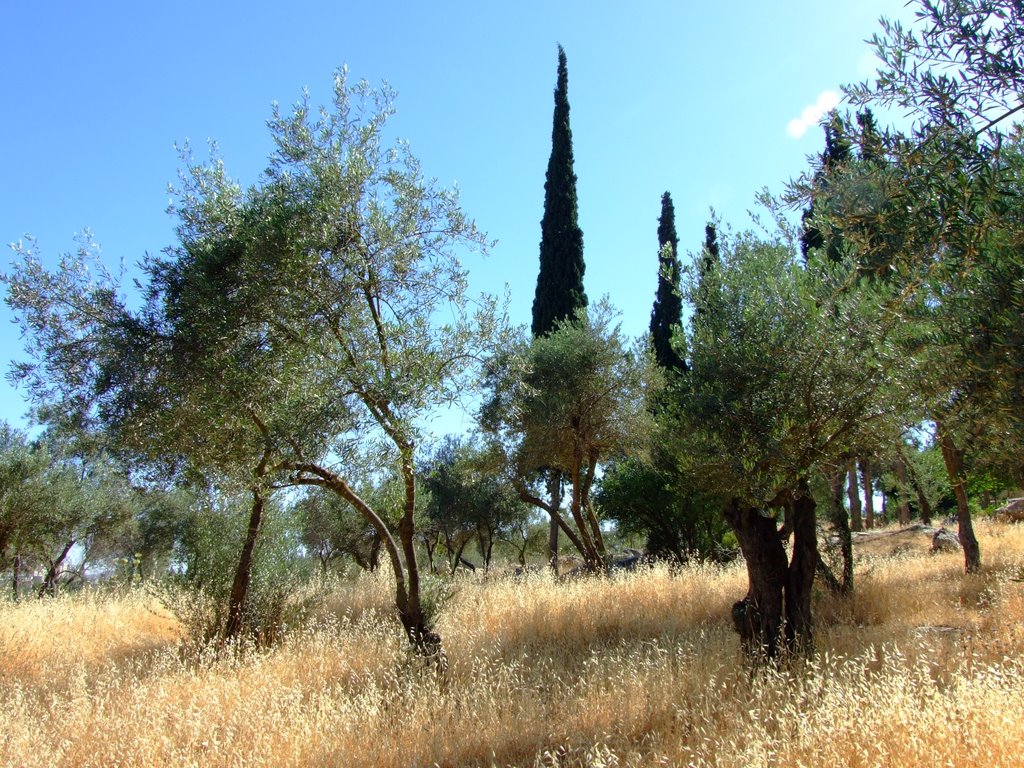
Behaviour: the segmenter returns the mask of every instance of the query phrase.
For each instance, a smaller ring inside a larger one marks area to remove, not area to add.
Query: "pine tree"
[[[547,335],[557,322],[573,316],[577,309],[588,305],[583,285],[585,266],[583,256],[583,234],[578,224],[577,197],[567,91],[568,74],[564,49],[559,45],[557,86],[555,90],[551,153],[546,174],[544,214],[541,224],[540,267],[533,308],[532,332],[534,336]]]
[[[671,341],[674,330],[680,327],[682,303],[679,290],[680,272],[678,257],[678,239],[675,227],[674,206],[669,192],[664,192],[658,229],[659,251],[659,274],[657,291],[651,317],[650,331],[656,360],[659,366],[668,371],[679,373],[687,371],[686,361],[672,347]]]

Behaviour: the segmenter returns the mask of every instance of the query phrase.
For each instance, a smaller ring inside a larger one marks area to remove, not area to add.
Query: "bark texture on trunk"
[[[740,635],[745,654],[755,661],[775,659],[779,654],[783,623],[784,593],[788,578],[788,567],[785,552],[774,517],[769,517],[760,510],[734,499],[725,510],[726,519],[735,533],[746,562],[749,585],[747,596],[733,606],[732,617],[736,628]]]
[[[941,422],[936,422],[940,437],[941,450],[949,479],[953,488],[957,504],[958,536],[965,558],[965,569],[967,573],[977,573],[981,567],[980,547],[974,533],[971,515],[966,492],[966,481],[963,470],[963,456],[961,451],[957,448],[951,435],[943,426]]]
[[[854,579],[853,566],[852,537],[848,516],[842,502],[844,473],[840,471],[831,473],[830,480],[831,499],[830,510],[830,518],[839,539],[842,565],[842,573],[839,581],[842,594],[850,594],[853,590]]]
[[[785,611],[786,615],[785,636],[789,651],[802,656],[813,652],[813,637],[811,615],[811,596],[818,558],[815,517],[816,504],[805,482],[802,482],[792,503],[793,550],[788,570],[785,592]]]
[[[806,655],[814,651],[811,600],[815,575],[822,563],[818,549],[816,529],[816,505],[805,478],[801,479],[795,491],[785,491],[776,500],[786,507],[785,523],[780,530],[775,517],[733,498],[724,516],[736,535],[746,562],[749,586],[747,596],[733,605],[732,618],[745,654],[755,665],[777,659],[783,654]],[[793,538],[792,555],[788,563],[784,543],[791,534]]]
[[[848,466],[848,497],[849,503],[850,525],[852,531],[858,532],[863,529],[863,524],[861,515],[862,509],[855,460],[851,459]]]
[[[403,515],[398,526],[399,539],[405,562],[408,588],[404,600],[398,603],[400,619],[413,646],[423,655],[435,658],[439,665],[445,665],[441,637],[431,627],[431,617],[427,615],[421,600],[420,579],[415,546],[415,511],[416,495],[415,474],[413,464],[413,445],[402,446],[402,471],[405,493]]]
[[[251,581],[252,565],[258,539],[262,526],[265,503],[264,490],[258,482],[252,489],[252,505],[245,538],[234,577],[229,597],[228,616],[224,631],[224,639],[231,639],[239,635],[243,626],[245,605]]]

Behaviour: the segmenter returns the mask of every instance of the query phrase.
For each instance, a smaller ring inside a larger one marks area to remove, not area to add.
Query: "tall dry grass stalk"
[[[0,606],[0,764],[12,766],[638,766],[661,765],[770,766],[1019,766],[1024,733],[1024,585],[1014,580],[1024,562],[1024,527],[978,525],[987,566],[979,576],[964,578],[960,555],[913,552],[865,557],[858,565],[858,592],[849,602],[819,595],[816,659],[790,668],[752,676],[740,666],[738,642],[728,623],[730,604],[746,590],[743,566],[688,568],[674,575],[661,567],[616,579],[555,583],[549,578],[456,580],[438,618],[451,666],[445,678],[410,652],[388,610],[391,592],[386,576],[339,584],[319,614],[271,649],[207,656],[185,653],[180,627],[142,592],[120,597],[86,595]]]

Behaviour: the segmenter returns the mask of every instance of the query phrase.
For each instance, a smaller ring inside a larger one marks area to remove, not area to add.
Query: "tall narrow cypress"
[[[583,285],[585,266],[583,256],[583,235],[578,223],[577,196],[569,112],[567,63],[563,48],[559,44],[557,84],[555,89],[551,152],[546,173],[544,211],[541,223],[540,265],[533,307],[532,332],[535,338],[550,333],[558,322],[572,317],[579,308],[586,307],[588,302]],[[550,468],[546,473],[550,504],[556,509],[560,506],[562,495],[562,474]],[[556,519],[552,516],[549,533],[550,566],[558,574],[559,529]]]
[[[717,291],[714,284],[716,277],[715,273],[720,263],[720,251],[717,239],[717,230],[716,225],[713,221],[706,224],[705,239],[701,257],[698,263],[697,284],[694,312],[698,318],[709,310],[709,306],[713,301]]]
[[[554,108],[551,152],[546,173],[544,213],[541,223],[540,266],[533,308],[532,332],[534,336],[547,335],[556,323],[572,316],[578,308],[588,306],[583,284],[585,266],[583,256],[583,235],[578,223],[577,197],[567,91],[568,81],[566,58],[563,48],[559,44],[557,85],[554,94]]]
[[[710,222],[706,225],[705,232],[705,240],[703,252],[701,275],[706,274],[719,263],[720,257],[720,251],[717,240],[717,230],[715,222]]]
[[[839,169],[849,159],[851,152],[851,144],[844,124],[837,112],[833,111],[830,120],[825,126],[825,150],[821,156],[821,166],[815,177],[816,185],[827,187],[829,174]],[[814,202],[812,198],[810,206],[803,211],[802,219],[801,252],[806,263],[811,250],[825,247],[827,257],[833,261],[839,261],[841,252],[841,239],[837,236],[831,236],[826,243],[825,235],[813,224],[814,214]]]
[[[658,365],[668,371],[679,373],[687,371],[686,361],[672,348],[671,340],[675,328],[681,327],[681,316],[682,302],[679,290],[680,268],[678,257],[678,237],[676,233],[674,208],[670,193],[666,191],[662,197],[658,230],[659,250],[659,274],[657,291],[651,317],[650,329],[653,348]]]

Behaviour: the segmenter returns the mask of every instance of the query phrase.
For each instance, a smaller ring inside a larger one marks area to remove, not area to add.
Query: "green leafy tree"
[[[694,315],[690,339],[691,369],[677,390],[678,443],[673,451],[703,483],[704,492],[719,499],[747,562],[749,593],[734,609],[734,620],[751,654],[772,658],[779,654],[783,638],[793,650],[807,650],[811,645],[810,594],[818,559],[814,500],[808,487],[813,472],[835,464],[864,433],[900,419],[899,399],[891,396],[897,360],[887,339],[897,328],[884,314],[886,286],[867,286],[857,292],[843,291],[850,265],[838,264],[818,270],[804,270],[788,240],[762,241],[744,235],[720,249],[720,261],[701,283],[688,286],[691,299],[704,303]],[[787,558],[779,528],[793,539],[792,557]],[[708,303],[704,289],[713,278],[714,300]]]
[[[640,536],[646,540],[645,550],[649,555],[682,563],[697,559],[713,559],[722,554],[722,538],[727,529],[721,515],[719,501],[696,490],[693,483],[665,461],[653,459],[632,458],[610,464],[605,470],[595,493],[595,501],[604,519],[615,523],[616,530],[625,537]]]
[[[332,106],[316,112],[304,98],[288,113],[276,108],[268,126],[276,147],[258,184],[244,190],[229,178],[217,157],[205,164],[187,162],[175,207],[178,243],[163,257],[145,262],[147,304],[139,314],[118,308],[98,323],[97,375],[84,381],[99,393],[100,412],[121,440],[150,456],[181,457],[200,472],[216,469],[249,485],[253,502],[235,582],[244,587],[269,492],[280,483],[322,487],[348,501],[378,533],[395,577],[395,605],[407,636],[420,649],[435,650],[441,646],[421,597],[415,542],[417,518],[416,467],[420,417],[433,408],[455,401],[473,379],[473,362],[495,333],[494,302],[486,297],[470,305],[459,251],[486,248],[486,241],[460,209],[456,195],[426,180],[405,143],[385,145],[383,131],[393,111],[391,91],[348,82],[344,71],[337,72]],[[401,512],[394,522],[360,494],[349,471],[355,453],[377,443],[387,447],[378,458],[402,480]],[[17,306],[28,314],[50,312],[69,314],[63,298],[31,280],[42,268],[17,275]],[[77,383],[45,358],[45,343],[35,368],[44,382]],[[227,635],[239,624],[244,603],[233,588]],[[88,294],[73,270],[58,277]],[[92,338],[70,318],[72,338]]]
[[[111,459],[86,437],[67,434],[52,425],[33,441],[29,441],[23,434],[4,425],[0,461],[0,480],[4,484],[0,496],[0,564],[11,567],[12,591],[18,596],[21,571],[31,569],[42,573],[40,595],[54,595],[60,585],[84,579],[87,566],[108,562],[120,555],[122,542],[130,536],[135,508],[133,493]]]
[[[520,497],[548,513],[582,556],[588,568],[595,570],[605,567],[607,554],[599,520],[590,498],[600,463],[641,451],[652,426],[645,400],[653,375],[644,350],[630,350],[613,320],[611,309],[603,303],[588,313],[581,310],[573,322],[563,322],[553,333],[519,345],[511,354],[491,366],[490,395],[480,414],[484,429],[498,438],[506,453]],[[542,499],[530,488],[541,470],[551,468],[565,475],[572,487],[568,521],[555,504]]]
[[[494,456],[475,442],[448,435],[424,464],[422,472],[422,483],[429,495],[425,513],[440,535],[447,552],[449,569],[453,572],[465,562],[463,554],[467,545],[475,541],[485,569],[489,569],[495,543],[501,539],[510,539],[510,529],[527,524],[529,507],[521,500],[513,487],[494,466]]]
[[[19,592],[19,578],[23,565],[22,560],[31,541],[40,537],[45,524],[48,509],[52,507],[52,494],[45,481],[45,475],[51,461],[44,447],[30,442],[25,434],[4,422],[0,427],[0,568],[11,573],[13,596],[17,599]]]
[[[880,21],[882,30],[869,41],[881,63],[876,79],[845,87],[844,92],[855,103],[876,103],[885,106],[894,105],[909,111],[924,123],[936,128],[981,136],[1008,122],[1024,108],[1019,96],[1024,90],[1024,70],[1020,65],[1024,48],[1024,8],[1014,0],[918,0],[913,27],[884,18]],[[999,140],[991,133],[994,144]]]
[[[190,516],[192,507],[196,500],[195,490],[186,487],[176,488],[148,487],[135,491],[137,496],[135,518],[129,537],[122,546],[121,553],[125,567],[123,575],[129,583],[137,576],[140,580],[162,577],[170,572],[175,548],[181,538],[183,528]]]
[[[1020,146],[1012,123],[1019,111],[1024,78],[1020,52],[1024,47],[1023,19],[1020,4],[1001,0],[919,2],[913,27],[885,20],[872,44],[882,63],[875,80],[846,88],[847,97],[856,105],[899,106],[917,119],[910,136],[879,134],[863,123],[859,124],[862,153],[874,155],[873,162],[851,166],[844,178],[830,181],[831,191],[814,199],[823,210],[814,217],[837,230],[863,270],[884,274],[901,289],[893,310],[920,329],[905,355],[918,376],[912,388],[921,403],[918,417],[938,424],[938,440],[955,497],[966,570],[977,571],[982,561],[972,526],[967,488],[972,468],[989,462],[1002,464],[1003,474],[1019,474],[1024,436],[1021,426],[1021,320],[1020,259],[1013,255],[1019,238]],[[876,161],[881,144],[884,162]]]
[[[368,524],[364,516],[338,495],[318,488],[312,488],[296,502],[296,513],[301,529],[302,544],[308,553],[316,558],[323,574],[328,573],[332,562],[344,556],[350,557],[361,569],[372,572],[378,569],[381,549],[381,538],[374,528]]]

